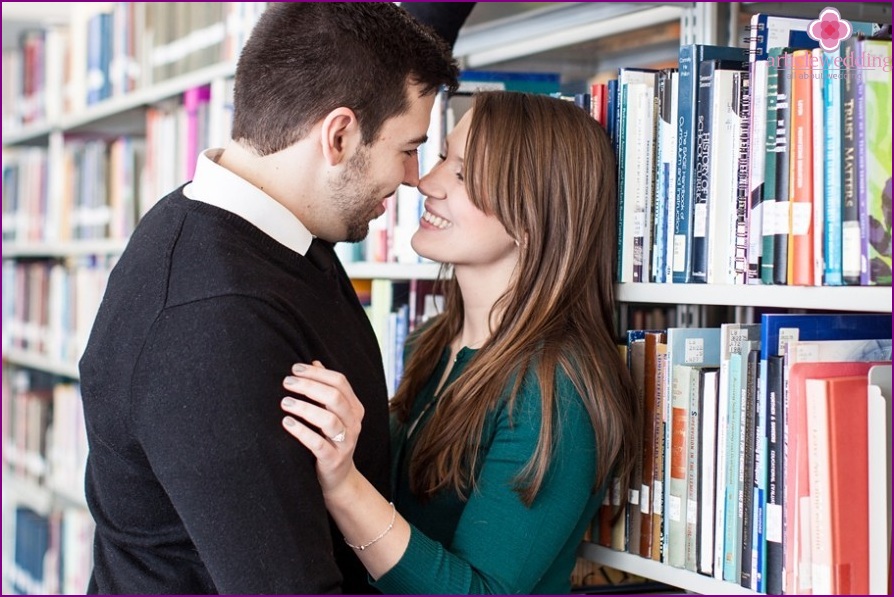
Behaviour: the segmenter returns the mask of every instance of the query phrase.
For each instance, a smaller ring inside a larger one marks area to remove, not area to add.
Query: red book
[[[827,441],[820,441],[819,446],[827,451],[819,457],[820,463],[828,464],[828,477],[824,472],[818,477],[828,479],[828,487],[818,489],[828,504],[828,519],[818,521],[812,531],[814,543],[820,542],[821,557],[818,561],[814,550],[813,569],[817,571],[813,579],[813,592],[839,595],[869,595],[869,479],[868,414],[867,399],[869,384],[866,374],[848,377],[807,380],[809,411],[815,405],[824,412],[826,420]],[[816,488],[811,477],[811,493]],[[811,388],[817,393],[811,394]]]
[[[804,512],[802,508],[810,504],[807,439],[806,394],[805,388],[807,379],[865,376],[873,365],[888,363],[866,362],[800,362],[792,365],[789,371],[788,390],[789,394],[787,419],[789,428],[785,430],[786,442],[784,482],[785,486],[784,525],[783,547],[784,551],[784,569],[792,573],[786,573],[785,594],[812,594],[812,584],[810,576],[802,574],[811,569],[810,545],[802,540],[802,520],[810,520],[809,512]],[[863,402],[867,401],[863,393]]]

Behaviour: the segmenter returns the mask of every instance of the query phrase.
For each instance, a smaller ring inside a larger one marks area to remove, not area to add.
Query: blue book
[[[679,80],[676,183],[673,231],[674,236],[673,267],[673,283],[687,283],[691,281],[691,254],[693,215],[693,203],[695,192],[695,172],[697,137],[698,82],[700,65],[706,61],[715,59],[740,61],[745,65],[748,60],[747,50],[743,48],[697,44],[681,45],[679,56]]]
[[[771,49],[775,48],[792,47],[807,49],[819,48],[818,42],[810,37],[807,32],[807,28],[814,19],[779,16],[763,13],[755,13],[751,19],[748,51],[751,56],[751,61],[766,60]],[[875,28],[874,24],[866,22],[850,21],[854,35],[861,32],[865,35],[871,35]]]
[[[467,92],[482,88],[545,94],[559,93],[560,89],[560,75],[556,73],[532,72],[513,72],[464,70],[460,74],[459,80],[460,86],[458,91]]]
[[[775,477],[771,477],[773,487],[769,487],[764,516],[765,534],[767,538],[767,590],[769,594],[776,594],[777,589],[783,585],[781,573],[781,559],[784,552],[783,533],[786,523],[783,519],[782,512],[785,496],[781,495],[785,487],[784,470],[784,446],[788,427],[787,404],[787,375],[784,361],[786,344],[791,341],[802,340],[845,340],[890,338],[891,314],[871,314],[850,313],[846,314],[764,314],[761,318],[761,357],[759,386],[769,426],[768,433],[769,452],[776,455],[770,459],[775,463]]]
[[[794,340],[837,340],[882,339],[891,338],[891,314],[849,313],[847,314],[763,314],[761,320],[761,358],[764,362],[770,355],[785,356],[785,343]]]
[[[841,47],[835,51],[824,53],[823,74],[823,103],[824,151],[823,161],[825,174],[823,191],[824,221],[823,253],[824,257],[824,285],[839,286],[843,284],[842,267],[842,153],[841,82],[840,75],[844,71],[835,66],[835,61],[841,59]]]

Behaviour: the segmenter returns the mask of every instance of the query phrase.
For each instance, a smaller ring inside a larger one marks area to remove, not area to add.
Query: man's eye
[[[404,151],[404,153],[408,156],[412,157],[417,155],[418,151],[418,147],[417,149],[415,149]]]

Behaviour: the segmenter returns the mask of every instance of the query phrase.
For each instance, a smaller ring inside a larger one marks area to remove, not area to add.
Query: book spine
[[[781,595],[783,590],[783,536],[784,472],[783,446],[784,438],[784,408],[782,388],[783,376],[782,357],[771,356],[761,362],[761,367],[765,372],[765,389],[760,390],[766,395],[767,429],[767,466],[768,472],[765,520],[767,549],[766,566],[766,593],[770,595]]]
[[[822,286],[824,266],[823,260],[824,200],[825,174],[823,166],[825,132],[823,128],[823,117],[824,109],[823,92],[824,86],[822,78],[823,50],[815,47],[812,51],[812,134],[812,148],[811,163],[813,174],[812,201],[812,217],[813,227],[812,234],[813,264],[813,286]]]
[[[773,232],[773,284],[788,284],[788,239],[791,227],[790,178],[790,143],[791,121],[790,98],[792,86],[792,61],[790,53],[783,53],[780,57],[780,64],[778,70],[776,115],[777,113],[776,160],[776,201],[774,205],[774,215],[770,219]]]
[[[798,50],[793,53],[792,88],[790,105],[791,115],[790,159],[791,203],[791,227],[788,247],[790,270],[787,275],[790,284],[809,286],[814,285],[813,266],[813,125],[812,90],[813,86],[812,53],[808,50]]]
[[[774,283],[774,244],[777,192],[776,187],[777,147],[777,133],[778,127],[777,110],[778,88],[778,67],[779,51],[775,48],[767,61],[767,95],[764,184],[761,206],[761,242],[760,277],[761,283],[769,285]]]
[[[692,211],[692,186],[695,163],[695,112],[697,105],[697,94],[698,72],[695,68],[695,54],[697,49],[695,45],[685,45],[680,48],[679,57],[679,80],[677,134],[677,156],[675,202],[673,229],[674,241],[673,248],[673,283],[688,283],[691,279],[690,254]]]
[[[857,201],[856,126],[856,78],[858,74],[855,68],[847,65],[854,63],[856,38],[850,38],[841,45],[844,70],[842,74],[842,109],[841,113],[842,135],[842,215],[842,273],[844,283],[848,285],[860,285],[860,231]]]
[[[692,185],[692,233],[690,262],[691,270],[690,282],[707,283],[708,239],[708,217],[709,183],[711,175],[712,133],[712,112],[715,108],[712,104],[712,88],[713,76],[717,65],[715,61],[705,61],[700,66],[698,73],[698,83],[696,95],[695,124],[694,128],[695,144],[694,178]]]
[[[698,517],[699,501],[699,486],[701,474],[699,466],[701,427],[701,415],[699,402],[701,393],[700,380],[700,375],[703,368],[699,366],[689,367],[689,380],[688,397],[689,409],[687,425],[687,469],[686,492],[685,533],[685,551],[684,568],[693,572],[697,571],[699,546]]]
[[[664,69],[658,73],[656,91],[657,113],[657,123],[655,141],[656,152],[654,173],[655,181],[653,196],[653,210],[652,217],[653,223],[651,273],[651,281],[659,283],[665,282],[667,220],[667,199],[666,186],[668,181],[667,170],[668,163],[665,154],[668,150],[667,145],[667,130],[670,125],[670,99],[669,95],[671,87],[670,70]]]
[[[689,376],[687,365],[674,365],[672,380],[671,460],[670,467],[668,510],[668,539],[666,563],[677,568],[683,568],[685,564],[686,546],[686,537],[685,504],[687,492],[687,457],[689,408],[688,395]]]
[[[750,198],[751,184],[749,173],[749,160],[751,153],[751,136],[747,133],[751,117],[751,91],[750,72],[743,71],[735,74],[733,108],[738,121],[735,131],[737,142],[735,212],[732,219],[732,234],[735,241],[730,263],[731,282],[738,284],[746,284],[751,276],[748,253],[749,249],[749,235],[751,208]]]
[[[892,114],[891,71],[880,66],[867,69],[865,84],[866,91],[865,114],[869,127],[866,131],[866,180],[868,244],[868,284],[890,286],[892,282],[892,210],[891,206],[892,152]],[[891,65],[892,45],[890,40],[871,39],[866,42],[866,54],[875,65]]]
[[[752,62],[750,66],[750,99],[749,132],[742,137],[748,140],[749,146],[748,171],[749,184],[748,207],[748,239],[746,283],[760,283],[760,271],[762,247],[762,204],[764,192],[766,155],[767,115],[768,92],[767,87],[767,60]]]
[[[842,118],[841,96],[843,80],[840,76],[844,72],[834,65],[841,59],[841,51],[840,47],[834,52],[826,52],[823,57],[823,107],[824,153],[823,169],[825,173],[823,197],[824,214],[823,249],[824,285],[838,286],[843,284],[842,267]]]
[[[856,188],[857,218],[859,234],[859,285],[869,285],[869,269],[868,265],[869,251],[868,235],[869,231],[868,199],[867,194],[868,171],[867,164],[868,158],[867,151],[866,74],[862,68],[857,72],[855,67],[855,80],[853,84],[855,88],[854,121],[856,153],[855,157],[856,167]],[[858,37],[856,51],[857,58],[866,55],[867,41]],[[869,126],[877,126],[876,122]]]
[[[725,511],[723,545],[723,568],[722,579],[737,584],[740,580],[741,560],[739,493],[740,489],[739,480],[739,464],[741,451],[740,440],[740,429],[742,397],[741,373],[742,369],[742,356],[734,351],[730,356],[729,370],[730,374],[727,414],[728,413],[726,445],[726,469],[724,474],[725,484]]]

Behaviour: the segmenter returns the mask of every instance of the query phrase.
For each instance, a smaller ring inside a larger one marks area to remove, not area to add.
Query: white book
[[[829,452],[829,429],[827,379],[806,379],[805,384],[806,412],[808,433],[807,440],[809,484],[809,526],[811,575],[813,594],[822,595],[833,595],[832,568],[832,539],[831,486]]]
[[[730,220],[735,221],[735,211],[737,186],[736,179],[739,134],[741,130],[736,108],[733,104],[735,70],[714,70],[711,94],[711,137],[707,215],[707,284],[731,284],[734,277],[730,271],[731,253],[734,247],[734,237],[730,229]]]
[[[889,564],[891,560],[891,499],[892,477],[891,459],[892,439],[891,432],[892,410],[891,406],[892,390],[892,374],[891,365],[871,367],[869,371],[868,402],[868,471],[869,485],[868,494],[869,502],[868,513],[870,522],[869,529],[869,593],[876,595],[888,594]],[[887,519],[887,525],[876,524],[883,519]]]
[[[702,396],[700,419],[701,427],[700,449],[701,453],[699,495],[699,531],[698,572],[709,575],[713,575],[714,559],[714,539],[716,475],[715,463],[717,434],[718,386],[719,370],[711,369],[705,371],[701,388]]]

